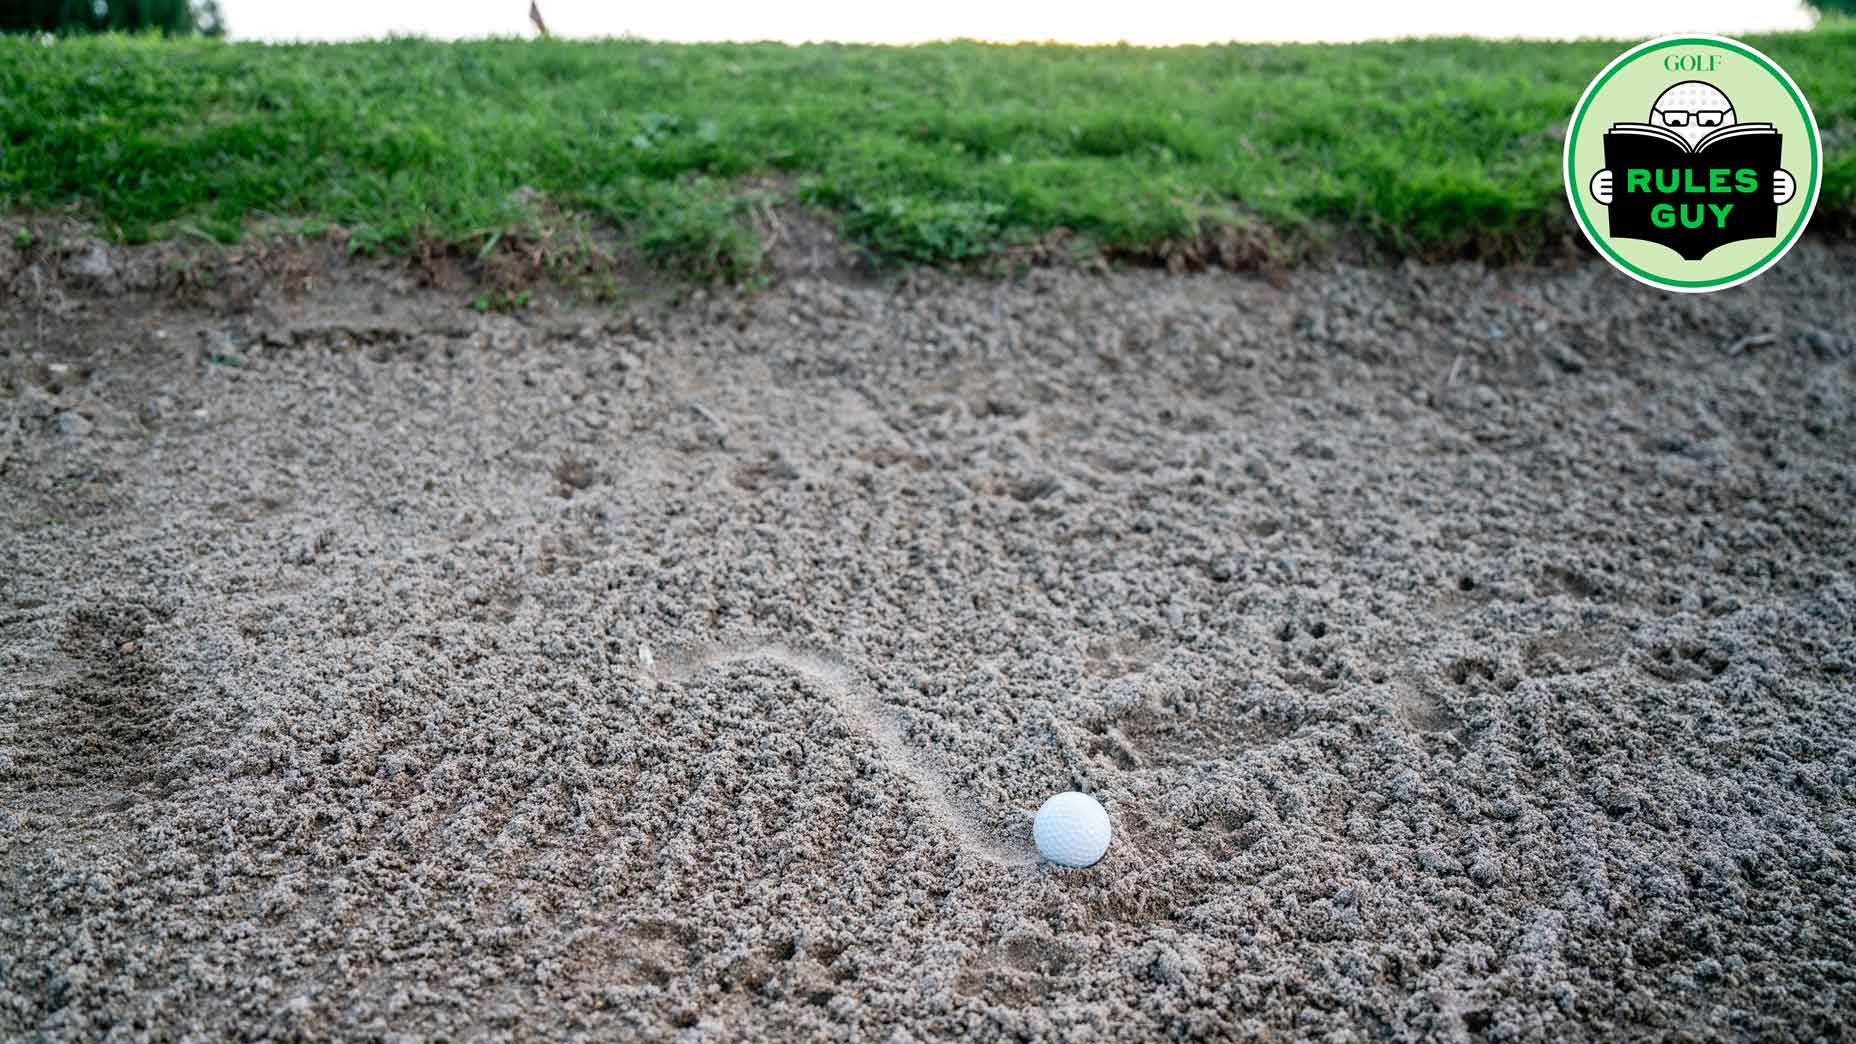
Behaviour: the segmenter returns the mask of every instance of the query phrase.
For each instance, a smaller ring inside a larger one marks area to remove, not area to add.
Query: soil
[[[1304,266],[1272,275],[1035,269],[1007,279],[790,273],[763,289],[490,315],[389,268],[298,250],[237,280],[187,281],[161,255],[103,247],[3,254],[0,264],[0,757],[0,1038],[44,1040],[476,1040],[1841,1039],[1856,1033],[1856,416],[1856,246],[1809,240],[1755,283],[1710,296],[1663,295],[1591,261],[1546,268]],[[1115,823],[1107,858],[1085,871],[1043,864],[1030,845],[1030,810],[1067,788],[1096,794]]]

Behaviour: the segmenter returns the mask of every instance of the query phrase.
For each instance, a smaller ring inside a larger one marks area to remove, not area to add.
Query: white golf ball
[[[1102,805],[1094,798],[1078,792],[1063,792],[1046,800],[1036,814],[1033,825],[1033,835],[1037,849],[1044,858],[1061,866],[1079,868],[1091,866],[1101,859],[1111,840],[1110,820]]]

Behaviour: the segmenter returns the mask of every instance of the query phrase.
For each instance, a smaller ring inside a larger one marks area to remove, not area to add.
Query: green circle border
[[[1576,107],[1567,136],[1563,164],[1565,187],[1583,234],[1620,270],[1646,284],[1680,292],[1704,292],[1725,289],[1756,277],[1779,261],[1801,235],[1816,207],[1821,171],[1820,132],[1811,109],[1788,74],[1764,54],[1734,39],[1712,36],[1686,35],[1656,38],[1622,53],[1589,84]],[[1808,131],[1811,162],[1809,200],[1783,240],[1766,255],[1738,273],[1712,280],[1680,280],[1657,275],[1640,268],[1621,256],[1596,229],[1580,198],[1579,187],[1573,168],[1574,152],[1585,113],[1594,95],[1620,69],[1637,58],[1661,49],[1690,44],[1722,47],[1751,59],[1781,83],[1795,104]]]

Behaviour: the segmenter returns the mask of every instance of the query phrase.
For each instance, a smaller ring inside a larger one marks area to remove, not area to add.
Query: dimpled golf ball
[[[1091,866],[1101,859],[1111,840],[1110,820],[1102,805],[1094,798],[1078,792],[1063,792],[1046,800],[1036,814],[1033,825],[1033,837],[1039,853],[1050,862],[1066,867],[1079,868]]]

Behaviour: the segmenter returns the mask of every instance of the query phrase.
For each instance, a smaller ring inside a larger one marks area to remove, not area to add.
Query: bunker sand
[[[14,272],[0,330],[0,1036],[6,1039],[1098,1039],[1843,1038],[1856,1005],[1852,903],[1856,458],[1856,250],[1807,241],[1766,277],[1717,296],[1661,296],[1593,263],[1548,271],[1467,266],[1299,270],[1281,280],[1037,271],[1005,283],[917,274],[894,286],[792,280],[751,298],[705,293],[677,308],[487,317],[367,273],[224,315]],[[1105,860],[1083,872],[1031,861],[1027,811],[1067,788],[1098,796],[1117,830]]]

